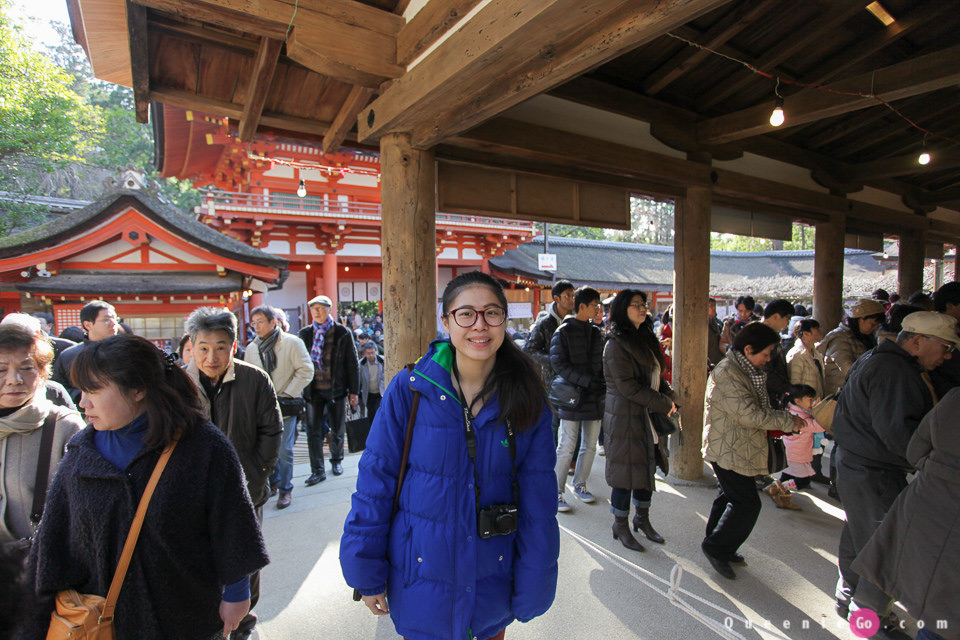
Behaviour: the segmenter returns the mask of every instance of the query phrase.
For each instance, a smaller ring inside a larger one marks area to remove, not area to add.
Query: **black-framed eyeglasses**
[[[472,328],[476,323],[478,318],[482,315],[487,326],[494,327],[502,325],[506,319],[506,312],[503,308],[496,306],[492,306],[479,311],[470,307],[463,307],[452,310],[447,315],[452,316],[456,324],[462,328]]]

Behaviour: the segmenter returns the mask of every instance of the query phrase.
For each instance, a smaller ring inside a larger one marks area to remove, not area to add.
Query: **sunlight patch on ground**
[[[823,512],[841,521],[845,521],[845,512],[842,507],[839,507],[832,503],[809,493],[801,493],[799,495],[807,498],[812,504]]]

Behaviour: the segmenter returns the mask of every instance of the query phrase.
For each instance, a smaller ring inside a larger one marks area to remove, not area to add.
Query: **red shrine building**
[[[382,301],[380,189],[380,164],[378,155],[355,150],[326,153],[301,141],[259,137],[248,144],[240,141],[226,119],[155,103],[152,107],[158,154],[157,166],[161,176],[193,180],[196,185],[210,185],[203,190],[203,201],[196,213],[199,221],[240,242],[288,261],[289,275],[280,288],[253,294],[248,303],[251,308],[262,301],[286,309],[293,325],[306,318],[306,301],[319,293],[330,296],[335,302]],[[437,282],[439,291],[461,270],[481,269],[491,273],[490,260],[534,237],[534,223],[496,218],[467,210],[436,213]],[[533,303],[539,304],[539,286],[531,293],[524,289],[532,283],[517,275],[493,273],[518,287],[510,299],[517,304],[513,317],[531,317]]]

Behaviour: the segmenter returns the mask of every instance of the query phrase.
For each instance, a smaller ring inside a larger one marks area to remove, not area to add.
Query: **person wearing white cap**
[[[891,599],[878,588],[866,580],[861,581],[850,566],[876,529],[900,492],[907,486],[906,474],[914,470],[907,458],[907,445],[922,419],[933,407],[936,400],[932,387],[923,374],[942,364],[960,344],[956,319],[948,315],[920,310],[907,316],[895,341],[887,340],[861,357],[852,368],[838,400],[833,426],[835,436],[839,494],[846,512],[846,522],[841,536],[838,558],[840,576],[836,592],[838,614],[846,618],[852,610],[868,607],[880,615],[882,628],[876,637],[897,638],[907,637],[896,629],[896,620],[890,617]]]
[[[311,468],[311,474],[305,482],[308,487],[326,479],[323,455],[323,423],[325,418],[330,430],[330,458],[333,475],[341,475],[345,432],[345,407],[344,398],[349,395],[350,406],[356,406],[358,402],[359,384],[358,358],[352,332],[343,325],[336,323],[330,312],[333,302],[328,296],[318,295],[307,302],[313,322],[299,331],[299,336],[304,343],[314,366],[314,376],[307,388],[313,408],[313,416],[307,427],[307,438]]]
[[[856,360],[869,350],[877,346],[876,333],[885,319],[885,308],[880,302],[867,298],[862,298],[850,307],[850,315],[844,318],[839,326],[828,333],[816,348],[824,355],[826,368],[824,392],[829,395],[839,390]]]

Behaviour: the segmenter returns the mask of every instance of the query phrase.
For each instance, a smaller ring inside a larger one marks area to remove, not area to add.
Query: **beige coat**
[[[824,371],[825,364],[824,357],[817,349],[809,350],[798,339],[794,346],[786,355],[790,384],[806,384],[815,389],[818,398],[824,397]]]
[[[825,382],[824,393],[829,395],[834,393],[840,389],[845,381],[849,371],[858,358],[867,351],[867,347],[858,339],[847,325],[841,323],[838,327],[828,333],[821,342],[817,344],[818,351],[824,355],[825,367]]]
[[[762,407],[761,400],[749,377],[730,351],[712,372],[708,380],[706,393],[703,442],[703,456],[706,461],[715,463],[722,468],[747,476],[754,476],[767,473],[768,452],[766,432],[772,430],[793,431],[793,418],[788,412]]]
[[[296,336],[282,331],[275,345],[274,350],[277,362],[276,367],[270,375],[278,397],[298,397],[306,386],[310,383],[314,375],[314,366],[303,342]],[[256,342],[250,342],[245,351],[244,360],[249,363],[264,369]]]
[[[12,414],[0,419],[0,428],[7,436],[0,441],[0,451],[3,455],[0,466],[0,543],[34,535],[30,520],[39,457],[43,423],[49,413],[57,415],[51,458],[49,478],[53,478],[58,464],[63,455],[67,441],[84,426],[79,412],[52,404],[46,397],[46,388],[41,386],[33,401]]]

